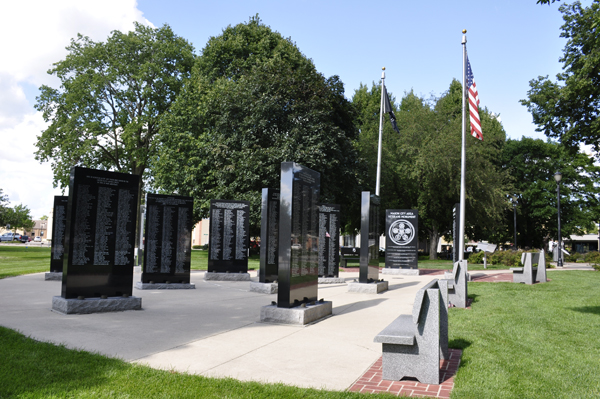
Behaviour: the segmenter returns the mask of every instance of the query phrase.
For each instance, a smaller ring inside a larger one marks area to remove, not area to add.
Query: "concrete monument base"
[[[418,276],[419,274],[419,269],[412,269],[392,268],[383,268],[381,272],[383,273],[381,274],[394,275],[399,275]]]
[[[52,310],[62,314],[87,314],[107,312],[113,312],[131,310],[142,310],[141,298],[132,296],[133,297],[110,297],[105,299],[97,298],[75,299],[66,299],[59,296],[54,296],[52,299]]]
[[[250,274],[248,273],[227,273],[209,272],[204,273],[204,280],[207,281],[251,281]]]
[[[319,277],[318,280],[318,284],[342,284],[346,282],[344,278],[334,277]]]
[[[262,306],[260,317],[261,322],[300,325],[306,325],[332,315],[332,301],[325,301],[323,302],[315,302],[315,305],[310,305],[308,304],[304,307],[299,306],[291,308],[280,308],[275,305]]]
[[[47,272],[49,273],[45,273],[45,279],[46,281],[51,280],[55,281],[58,280],[58,281],[62,281],[62,277],[63,273],[61,272]]]
[[[348,283],[348,292],[364,293],[369,294],[377,294],[388,290],[388,281],[378,281],[380,282],[366,283]]]
[[[137,289],[143,290],[162,289],[194,289],[196,288],[194,283],[144,283],[137,281],[134,287]]]
[[[267,283],[255,282],[251,282],[250,285],[250,292],[254,292],[266,294],[274,294],[278,292],[278,284],[276,283]]]

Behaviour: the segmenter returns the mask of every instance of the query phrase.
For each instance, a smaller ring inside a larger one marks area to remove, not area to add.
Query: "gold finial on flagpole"
[[[467,32],[466,28],[465,30],[464,28],[462,31],[463,34],[466,34]]]
[[[383,68],[381,69],[385,71],[386,68],[385,67],[381,67]]]

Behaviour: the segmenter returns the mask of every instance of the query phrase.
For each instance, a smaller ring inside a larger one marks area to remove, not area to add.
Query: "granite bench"
[[[454,263],[453,269],[452,273],[446,272],[445,277],[448,281],[448,302],[453,306],[463,308],[467,308],[467,299],[468,295],[467,284],[468,277],[467,268],[467,260],[463,260]]]
[[[414,303],[412,315],[401,315],[397,318],[374,338],[374,342],[382,343],[382,378],[386,380],[400,380],[405,377],[415,377],[422,383],[433,384],[439,384],[440,358],[448,358],[448,329],[447,280],[436,280],[432,281],[417,292]]]
[[[536,282],[547,282],[545,256],[543,249],[540,253],[523,253],[521,260],[523,267],[510,268],[513,274],[513,282],[518,283],[524,283],[530,285]],[[539,267],[534,267],[532,266],[537,263]]]

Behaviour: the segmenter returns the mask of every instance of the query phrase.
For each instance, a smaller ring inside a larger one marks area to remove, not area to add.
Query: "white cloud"
[[[80,33],[96,41],[104,41],[113,30],[128,31],[134,28],[134,20],[147,25],[153,25],[144,18],[135,0],[105,0],[101,1],[79,0],[26,0],[7,2],[0,3],[0,13],[2,20],[0,27],[2,62],[0,66],[0,187],[13,204],[22,203],[30,208],[33,218],[48,214],[52,206],[54,195],[60,195],[60,191],[52,188],[52,171],[49,164],[40,164],[34,157],[36,138],[46,126],[40,113],[34,110],[31,98],[26,98],[26,89],[44,84],[57,88],[61,82],[46,73],[53,63],[63,59],[67,54],[65,47]]]

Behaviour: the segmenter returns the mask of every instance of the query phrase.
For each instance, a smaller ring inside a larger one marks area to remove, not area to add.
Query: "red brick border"
[[[445,398],[449,398],[454,385],[454,376],[457,372],[462,354],[462,350],[456,349],[449,349],[449,359],[440,361],[440,380],[442,383],[438,385],[427,384],[423,384],[414,379],[405,379],[398,381],[382,380],[382,359],[381,357],[350,387],[349,391],[369,393],[387,392],[399,396]]]

